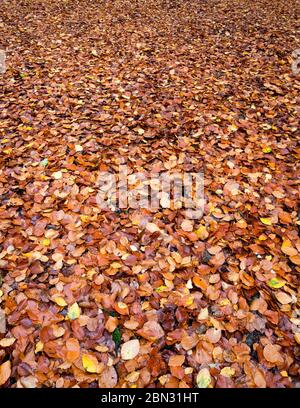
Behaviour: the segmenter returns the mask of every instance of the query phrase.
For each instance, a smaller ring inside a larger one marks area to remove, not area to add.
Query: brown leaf
[[[164,332],[160,324],[155,321],[152,320],[145,323],[142,329],[138,330],[138,334],[146,339],[151,341],[155,341],[164,336]]]
[[[112,366],[110,367],[106,367],[99,376],[99,378],[98,382],[99,388],[112,388],[116,386],[118,381],[118,376],[116,371],[114,367]]]
[[[9,378],[11,374],[11,363],[9,360],[0,365],[0,386],[6,383],[6,382]]]
[[[66,357],[67,361],[72,362],[79,358],[80,354],[80,345],[78,339],[74,338],[70,338],[66,340],[66,350],[67,348]]]
[[[279,364],[283,362],[283,359],[281,353],[281,346],[269,344],[264,347],[263,354],[265,358],[267,361],[272,363]]]

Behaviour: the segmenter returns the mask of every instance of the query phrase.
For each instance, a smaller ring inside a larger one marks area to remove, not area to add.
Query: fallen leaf
[[[160,229],[156,224],[152,223],[147,223],[146,228],[150,233],[152,233],[160,231]]]
[[[260,218],[260,220],[264,225],[271,226],[272,224],[272,219],[270,218]]]
[[[67,306],[67,302],[65,301],[63,297],[59,296],[57,296],[53,298],[53,301],[59,306],[63,307]]]
[[[9,378],[11,374],[11,363],[9,360],[0,365],[0,386],[6,383],[6,382]]]
[[[131,360],[135,358],[139,353],[140,349],[140,344],[138,339],[134,339],[128,341],[121,346],[121,356],[123,360]]]
[[[275,293],[275,295],[277,299],[280,303],[284,305],[288,304],[292,302],[292,297],[284,292],[280,291],[280,292]]]
[[[193,222],[190,220],[187,219],[185,220],[181,223],[181,229],[184,231],[189,232],[193,231]]]
[[[272,363],[279,364],[283,362],[283,359],[281,355],[281,346],[269,344],[265,346],[263,350],[263,354],[265,358],[267,361]]]
[[[70,320],[74,320],[78,318],[80,316],[81,312],[81,311],[76,301],[75,303],[70,306],[68,310],[67,317]]]
[[[287,239],[284,239],[281,248],[282,252],[289,256],[295,256],[299,253],[298,252],[292,245],[291,241]]]
[[[162,328],[159,323],[156,322],[151,320],[145,323],[142,329],[138,330],[138,334],[146,339],[151,341],[155,341],[164,336],[164,332]]]
[[[185,356],[183,355],[172,355],[169,360],[168,364],[171,368],[172,367],[182,366],[185,360]]]
[[[278,289],[282,287],[286,284],[286,281],[283,280],[279,278],[275,278],[275,277],[267,281],[268,286],[274,289]]]
[[[6,316],[4,310],[0,309],[0,334],[5,334],[6,332]]]
[[[224,367],[220,372],[220,374],[226,377],[230,378],[235,374],[235,370],[233,368],[229,367]]]
[[[73,362],[79,358],[80,354],[80,345],[78,339],[74,338],[70,338],[66,340],[66,357],[67,361],[72,362]]]
[[[35,346],[35,354],[36,354],[41,351],[43,350],[44,346],[44,344],[40,341],[38,341]]]
[[[9,347],[17,340],[13,337],[9,338],[4,338],[0,340],[0,346],[3,347]]]
[[[52,173],[52,177],[56,180],[60,180],[62,177],[62,173],[61,171],[57,171],[57,172]]]
[[[195,232],[197,236],[200,240],[204,240],[208,238],[209,234],[205,226],[201,225],[200,225],[198,229]]]
[[[198,388],[208,388],[211,383],[211,377],[208,368],[202,368],[198,373],[197,375],[196,382]]]
[[[82,357],[82,363],[85,370],[90,373],[98,373],[99,371],[99,363],[97,359],[94,355],[90,354],[83,354]]]

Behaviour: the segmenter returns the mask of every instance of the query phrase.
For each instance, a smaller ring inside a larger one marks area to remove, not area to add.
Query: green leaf
[[[81,312],[79,307],[76,301],[75,303],[70,306],[68,310],[67,317],[70,320],[74,320],[76,319],[80,316]]]
[[[278,289],[284,286],[287,283],[283,280],[278,278],[273,278],[271,279],[267,282],[268,286],[274,289]]]
[[[116,328],[113,332],[112,334],[112,338],[115,343],[116,348],[118,348],[120,346],[121,342],[121,333],[119,329],[120,328]]]
[[[208,388],[211,382],[211,377],[208,368],[204,368],[200,370],[197,376],[196,381],[198,388]]]
[[[44,159],[40,162],[40,164],[41,166],[46,167],[48,164],[48,159],[46,158]]]

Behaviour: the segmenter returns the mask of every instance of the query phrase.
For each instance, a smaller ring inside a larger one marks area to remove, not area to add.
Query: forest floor
[[[300,2],[281,0],[118,0],[114,1],[94,0],[2,0],[0,7],[0,48],[6,52],[6,70],[0,78],[0,386],[5,387],[276,387],[300,387],[300,228],[299,224],[300,150],[299,144],[300,82],[295,51],[300,48]],[[143,208],[102,209],[96,202],[100,172],[116,172],[120,164],[126,165],[135,181],[134,174],[170,171],[204,173],[205,193],[204,215],[198,219],[187,219],[182,209],[161,207],[155,211]]]

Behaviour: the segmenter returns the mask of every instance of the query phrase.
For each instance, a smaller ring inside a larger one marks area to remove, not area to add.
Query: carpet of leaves
[[[300,77],[291,71],[292,52],[299,47],[300,5],[299,0],[114,0],[1,0],[0,45],[7,52],[7,70],[0,78],[0,386],[7,387],[287,387],[300,387],[300,309],[299,145]],[[115,171],[122,162],[133,172],[163,171],[170,169],[205,173],[205,211],[202,219],[187,221],[181,210],[164,209],[154,212],[145,209],[104,211],[96,204],[97,178],[100,171]]]

